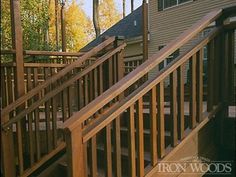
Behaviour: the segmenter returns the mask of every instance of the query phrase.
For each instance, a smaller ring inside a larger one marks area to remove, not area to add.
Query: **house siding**
[[[232,5],[236,5],[236,0],[197,0],[161,11],[158,11],[158,0],[149,0],[149,30],[150,34],[149,49],[149,56],[153,55],[158,50],[158,46],[168,44],[169,42],[177,37],[184,31],[190,27],[208,13],[213,10],[221,8]],[[197,40],[193,40],[186,45],[180,49],[180,54],[187,49],[194,45]],[[156,67],[151,73],[150,71],[149,77],[154,77],[154,76],[158,70]]]

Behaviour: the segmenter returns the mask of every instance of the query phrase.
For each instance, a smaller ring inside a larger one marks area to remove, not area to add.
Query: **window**
[[[170,7],[176,6],[187,2],[194,1],[192,0],[158,0],[158,10],[161,11]]]
[[[179,56],[179,49],[178,49],[163,61],[159,64],[159,70],[163,69],[165,67],[176,58]],[[160,50],[165,46],[163,45],[161,46],[159,46],[158,49]]]

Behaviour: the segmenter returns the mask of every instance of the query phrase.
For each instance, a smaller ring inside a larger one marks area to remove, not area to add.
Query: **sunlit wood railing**
[[[24,58],[26,61],[24,64],[24,92],[26,93],[32,89],[40,84],[48,78],[55,74],[65,67],[68,64],[77,60],[83,53],[71,53],[61,52],[39,51],[24,51]],[[16,100],[17,97],[15,92],[16,86],[16,64],[13,62],[8,62],[6,63],[1,63],[1,87],[2,85],[1,94],[2,101],[1,104],[1,108],[5,107]],[[98,56],[92,56],[81,65],[77,67],[81,69],[87,66],[94,62]],[[5,50],[1,52],[2,57],[7,56],[14,54],[14,51],[7,51]]]
[[[205,119],[214,117],[221,110],[227,106],[227,95],[225,95],[228,83],[227,81],[229,61],[232,61],[234,49],[232,39],[234,31],[228,31],[222,26],[222,22],[226,16],[235,11],[235,6],[230,11],[226,10],[217,10],[208,14],[177,38],[130,73],[109,89],[67,120],[64,124],[66,139],[68,174],[69,177],[81,177],[105,175],[109,177],[116,176],[128,176],[133,177],[138,176],[143,177],[157,165],[158,161],[166,155],[168,149],[173,148],[187,135],[186,133],[194,129],[199,123]],[[213,21],[216,21],[217,26],[206,36],[198,41],[196,45],[173,61],[157,74],[153,79],[145,80],[135,89],[130,92],[126,92],[127,89],[137,82],[142,81],[144,76],[171,54],[196,36]],[[207,45],[207,99],[205,104],[203,101],[203,49]],[[190,68],[190,96],[185,105],[184,92],[184,69],[187,63]],[[170,84],[170,97],[167,101],[164,96],[164,80],[168,80]],[[149,96],[148,104],[144,104],[144,96]],[[170,109],[165,109],[165,103],[169,103]],[[188,108],[187,115],[185,112],[185,108]]]
[[[115,37],[111,37],[81,56],[74,62],[65,66],[56,73],[50,76],[51,70],[56,71],[47,66],[43,69],[45,80],[36,87],[31,89],[24,95],[5,107],[1,112],[2,132],[2,149],[4,156],[2,157],[3,161],[3,171],[5,176],[28,176],[31,174],[49,159],[61,151],[65,148],[64,137],[60,127],[61,124],[73,115],[73,113],[81,109],[123,77],[123,51],[126,44],[124,43],[118,45]],[[30,66],[53,65],[57,64],[45,63],[25,63],[26,72],[34,71]],[[40,77],[39,73],[29,73],[27,76],[28,87],[32,86],[38,78],[33,79],[32,76]],[[86,60],[97,54],[100,55],[91,63],[85,64]],[[13,171],[8,171],[10,169]]]

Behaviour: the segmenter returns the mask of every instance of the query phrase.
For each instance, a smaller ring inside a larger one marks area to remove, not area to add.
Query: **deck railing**
[[[2,121],[2,149],[4,156],[2,157],[4,166],[2,167],[5,176],[28,176],[49,159],[65,148],[64,137],[60,127],[62,123],[72,116],[74,112],[79,110],[105,91],[123,77],[124,73],[122,68],[123,58],[123,50],[126,44],[124,43],[118,45],[115,37],[111,37],[81,56],[74,62],[68,65],[53,75],[50,75],[50,68],[46,67],[44,75],[48,76],[43,82],[15,101],[4,108],[1,113]],[[99,56],[91,63],[84,65],[87,60],[92,56],[99,54]],[[29,82],[28,87],[33,84],[32,74],[28,74],[27,82]],[[24,63],[30,68],[26,70],[31,70],[30,66],[41,65],[41,63]],[[43,65],[52,65],[43,63]],[[37,72],[34,76],[38,76]]]
[[[217,10],[210,13],[199,21],[173,41],[134,70],[105,92],[75,114],[64,123],[68,162],[68,173],[69,177],[77,177],[98,176],[101,171],[97,168],[103,169],[104,174],[109,177],[116,176],[138,176],[142,177],[155,167],[160,159],[166,155],[168,149],[175,147],[186,136],[186,132],[193,130],[202,120],[216,116],[221,110],[227,106],[227,95],[225,96],[228,84],[227,80],[229,63],[232,64],[233,58],[234,46],[232,41],[234,34],[233,30],[228,31],[221,26],[222,22],[229,12],[235,12],[235,6],[230,10]],[[162,70],[152,79],[146,80],[137,88],[125,95],[126,90],[145,76],[149,72],[171,54],[192,39],[211,23],[216,21],[217,26],[208,35],[202,39],[192,48],[173,61]],[[207,97],[206,110],[203,101],[203,49],[206,45],[208,50],[207,93]],[[188,101],[188,114],[185,113],[186,104],[184,98],[184,82],[183,73],[187,62],[190,68],[190,97]],[[165,101],[164,94],[164,80],[169,80],[170,86],[170,99]],[[148,104],[144,103],[144,98],[145,94],[149,96]],[[169,110],[164,107],[167,101],[170,106]]]

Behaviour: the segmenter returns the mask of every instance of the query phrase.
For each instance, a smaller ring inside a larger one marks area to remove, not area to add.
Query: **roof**
[[[108,29],[98,37],[81,49],[80,51],[87,51],[93,47],[102,42],[103,37],[108,36],[121,36],[125,38],[126,39],[128,39],[136,37],[141,36],[142,32],[142,6],[141,6],[135,10],[124,18]]]

